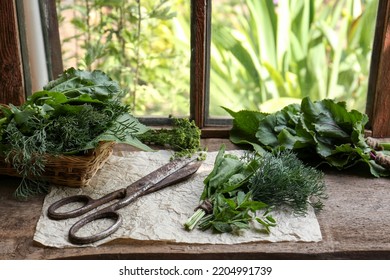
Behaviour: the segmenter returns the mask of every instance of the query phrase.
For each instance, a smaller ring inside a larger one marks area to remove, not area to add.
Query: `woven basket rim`
[[[42,178],[51,183],[58,185],[72,187],[82,187],[86,186],[99,169],[103,166],[113,152],[114,141],[100,141],[94,149],[87,150],[83,153],[77,154],[48,154],[44,155],[45,159],[45,170],[42,176]],[[4,153],[0,153],[0,175],[4,175],[16,177],[22,177],[12,165],[11,163],[7,162]],[[10,106],[0,102],[0,107],[10,108]],[[0,110],[0,118],[4,115],[2,110]]]
[[[109,141],[104,141],[99,143],[97,147],[85,155],[49,155],[45,164],[45,171],[42,176],[42,177],[50,183],[63,186],[72,187],[85,187],[100,168],[101,168],[112,154],[115,142]],[[4,157],[0,156],[0,175],[6,175],[16,177],[21,177],[11,164],[6,162]]]

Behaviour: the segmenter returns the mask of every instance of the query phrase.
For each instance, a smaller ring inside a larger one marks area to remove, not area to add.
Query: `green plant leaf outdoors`
[[[283,100],[300,99],[307,96],[314,100],[333,99],[338,101],[345,100],[349,107],[363,111],[365,102],[368,80],[368,73],[378,0],[312,1],[301,1],[243,0],[233,7],[217,3],[213,7],[220,12],[213,15],[213,27],[211,52],[210,115],[223,115],[227,112],[221,109],[221,105],[237,111],[244,109],[274,112],[282,109]],[[226,14],[230,15],[231,21],[226,22]]]
[[[239,111],[243,109],[273,112],[281,109],[288,101],[308,96],[313,100],[331,99],[347,101],[348,107],[363,111],[366,97],[370,60],[378,0],[313,0],[307,1],[235,0],[231,1],[217,1],[213,3],[210,67],[210,116],[227,115],[220,105]],[[89,1],[75,0],[72,5],[60,0],[57,5],[61,28],[67,31],[65,12],[72,10],[74,33],[64,32],[63,37],[64,65],[70,66],[101,69],[117,80],[126,91],[123,100],[139,115],[188,115],[188,92],[189,76],[183,68],[189,69],[190,16],[189,1],[180,0],[108,1]],[[92,13],[97,17],[92,21],[90,17]]]

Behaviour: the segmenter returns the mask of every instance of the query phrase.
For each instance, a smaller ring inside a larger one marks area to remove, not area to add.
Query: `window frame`
[[[232,120],[209,118],[209,87],[211,20],[212,0],[191,0],[191,44],[190,101],[190,117],[202,131],[202,138],[228,138]],[[29,79],[28,58],[22,10],[23,0],[2,0],[0,10],[0,37],[7,40],[0,40],[0,46],[1,69],[6,69],[0,73],[0,80],[6,80],[12,78],[13,83],[0,83],[0,103],[11,103],[16,105],[21,104],[29,93]],[[366,128],[373,137],[380,138],[390,138],[390,132],[390,103],[390,77],[390,45],[390,1],[384,0],[379,0],[370,71],[366,108],[366,113],[370,119]],[[58,76],[63,70],[55,0],[40,0],[43,28],[46,39],[48,68],[51,78]],[[140,118],[146,125],[169,125],[169,118]],[[5,55],[9,55],[9,52],[1,52],[3,48],[12,51],[12,61],[4,59]]]
[[[369,117],[369,121],[366,126],[367,134],[377,138],[390,138],[390,97],[390,1],[386,0],[379,0],[377,14],[370,68],[369,83],[367,92],[366,113]],[[211,8],[212,0],[204,0],[200,1],[192,0],[193,5],[193,9],[199,18],[191,17],[191,23],[195,31],[203,30],[203,34],[196,34],[198,41],[193,45],[191,41],[192,49],[201,48],[205,49],[203,58],[198,58],[193,66],[194,68],[191,76],[201,73],[204,77],[198,81],[202,85],[195,87],[195,91],[190,90],[197,97],[193,97],[196,101],[195,121],[201,129],[205,137],[227,137],[232,124],[225,119],[215,119],[209,118],[208,112],[209,98],[209,86],[210,44]]]
[[[224,118],[209,118],[209,94],[210,72],[210,61],[211,29],[212,0],[191,0],[191,78],[190,93],[191,97],[190,106],[190,115],[197,125],[202,131],[202,137],[207,138],[228,138],[232,124],[231,120]]]
[[[373,46],[370,69],[369,83],[368,88],[366,106],[366,113],[369,118],[369,122],[366,127],[372,136],[378,138],[390,138],[390,78],[390,54],[389,50],[390,44],[390,1],[384,0],[379,0]]]

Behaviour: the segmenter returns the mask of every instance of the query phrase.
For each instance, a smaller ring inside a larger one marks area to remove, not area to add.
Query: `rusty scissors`
[[[61,199],[51,205],[48,209],[48,217],[55,220],[59,220],[78,217],[98,207],[114,200],[118,201],[106,207],[89,214],[78,221],[70,228],[68,237],[70,242],[76,244],[86,244],[101,240],[107,237],[116,231],[122,225],[122,219],[117,210],[127,206],[141,196],[157,191],[163,188],[185,180],[194,174],[203,162],[196,156],[191,158],[177,159],[166,164],[142,178],[126,187],[115,191],[104,196],[98,199],[94,199],[86,195],[77,195]],[[110,219],[114,221],[114,224],[100,232],[90,236],[77,236],[77,232],[83,227],[88,224],[99,219]],[[66,205],[83,202],[83,206],[66,212],[59,212],[60,208]]]

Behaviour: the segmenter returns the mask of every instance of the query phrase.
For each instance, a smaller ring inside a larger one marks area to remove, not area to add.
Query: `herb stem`
[[[385,150],[390,150],[390,143],[380,143],[379,145]]]
[[[198,223],[206,214],[206,212],[202,209],[198,209],[187,221],[184,225],[185,229],[189,231],[193,230]]]

